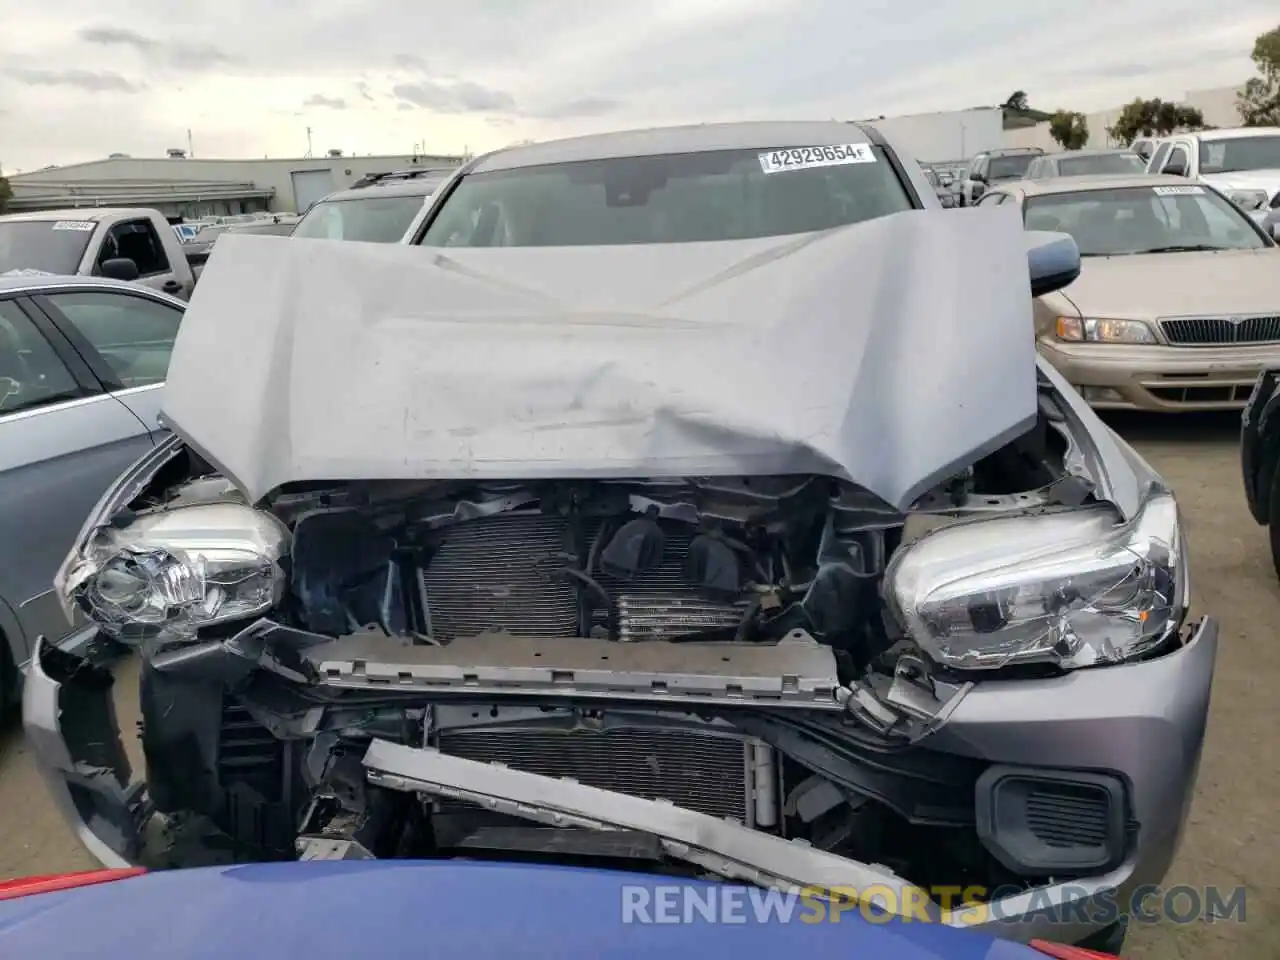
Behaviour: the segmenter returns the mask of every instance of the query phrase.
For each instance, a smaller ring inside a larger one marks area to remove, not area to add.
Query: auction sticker
[[[1204,191],[1203,187],[1191,185],[1186,186],[1156,186],[1152,188],[1157,196],[1203,195]]]
[[[53,224],[52,229],[56,231],[68,231],[89,232],[95,230],[96,223],[85,221],[58,221]]]
[[[801,147],[776,150],[760,153],[758,157],[762,170],[766,174],[807,169],[852,164],[875,163],[877,159],[870,145],[865,143]]]

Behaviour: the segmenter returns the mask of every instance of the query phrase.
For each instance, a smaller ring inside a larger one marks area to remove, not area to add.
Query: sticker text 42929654
[[[758,158],[763,172],[769,174],[810,168],[878,162],[870,144],[860,143],[788,148],[769,151],[760,153]]]

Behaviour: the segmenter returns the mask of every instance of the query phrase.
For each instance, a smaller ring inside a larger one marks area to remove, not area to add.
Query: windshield
[[[992,157],[989,161],[988,179],[994,181],[1019,179],[1024,176],[1031,163],[1039,155],[1028,153],[1024,154]]]
[[[910,209],[914,206],[881,149],[862,144],[766,150],[734,150],[593,160],[473,174],[461,180],[429,227],[422,243],[433,246],[590,246],[717,241],[800,234],[842,226]]]
[[[395,243],[400,241],[416,216],[422,209],[427,197],[423,195],[371,196],[349,199],[324,201],[314,205],[297,224],[291,235],[296,238],[329,239],[383,243]]]
[[[18,270],[37,270],[58,275],[75,275],[96,225],[87,221],[69,221],[41,220],[0,222],[0,274]]]
[[[1228,201],[1201,185],[1132,187],[1054,194],[1027,199],[1024,224],[1028,230],[1067,231],[1075,240],[1082,256],[1102,256],[1198,250],[1258,249],[1267,245],[1247,217]]]
[[[1139,173],[1145,171],[1145,164],[1136,153],[1113,153],[1111,154],[1095,154],[1061,158],[1058,162],[1060,175],[1065,177],[1086,175]]]
[[[1202,174],[1224,173],[1265,169],[1280,170],[1280,134],[1267,136],[1245,137],[1201,142],[1199,150],[1200,168]]]

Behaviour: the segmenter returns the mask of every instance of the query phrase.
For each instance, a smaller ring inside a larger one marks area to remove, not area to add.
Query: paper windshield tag
[[[1152,188],[1157,196],[1204,195],[1204,188],[1199,186],[1188,185],[1186,186],[1156,186]]]
[[[871,146],[865,143],[845,144],[789,148],[762,152],[758,156],[762,171],[766,174],[806,169],[852,164],[875,163],[877,159]]]
[[[96,223],[85,221],[58,221],[53,224],[52,229],[56,231],[68,231],[89,232],[95,230]]]

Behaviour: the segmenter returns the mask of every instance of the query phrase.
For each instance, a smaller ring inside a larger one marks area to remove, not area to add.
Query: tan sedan
[[[1175,176],[1113,175],[1002,184],[983,197],[980,205],[1017,204],[1028,230],[1066,231],[1076,239],[1084,265],[1079,279],[1064,290],[1035,301],[1037,349],[1097,408],[1172,411],[1242,408],[1261,369],[1280,366],[1280,252],[1274,240],[1236,206],[1207,185]]]

